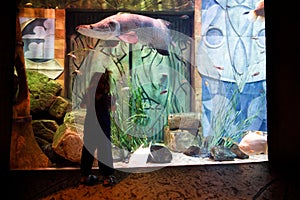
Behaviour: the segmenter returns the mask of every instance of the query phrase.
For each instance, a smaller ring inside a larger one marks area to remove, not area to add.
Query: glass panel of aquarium
[[[261,162],[268,160],[267,144],[266,69],[265,26],[263,7],[263,1],[216,1],[212,0],[192,1],[182,1],[146,1],[126,3],[122,1],[107,1],[84,4],[80,1],[56,5],[65,15],[58,14],[63,20],[55,24],[55,18],[20,18],[23,29],[24,53],[27,65],[27,76],[30,94],[30,110],[32,117],[31,123],[35,141],[49,160],[48,168],[79,167],[83,138],[86,109],[80,105],[94,73],[104,73],[107,68],[112,72],[110,93],[116,97],[116,109],[110,114],[114,168],[125,170],[136,168],[145,168],[171,166]],[[40,2],[37,7],[24,8],[29,14],[37,10],[47,13],[45,5]],[[65,33],[61,38],[62,26]],[[57,57],[64,58],[62,63]],[[62,42],[56,39],[66,38]]]

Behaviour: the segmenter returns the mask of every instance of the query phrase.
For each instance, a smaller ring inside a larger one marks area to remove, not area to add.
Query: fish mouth
[[[112,28],[108,25],[104,25],[100,27],[98,27],[92,24],[88,24],[90,25],[79,25],[74,29],[78,32],[82,32],[86,30],[87,31],[95,31],[99,32],[108,33],[113,32]]]
[[[74,29],[80,34],[95,38],[106,40],[113,39],[111,40],[116,40],[115,36],[120,35],[118,34],[120,26],[119,23],[113,20],[110,20],[110,21],[103,23],[89,24],[83,25],[79,25]]]
[[[100,39],[108,39],[113,36],[112,35],[111,29],[109,27],[97,28],[93,27],[93,25],[80,25],[76,27],[76,31],[81,34],[86,36],[95,38]]]
[[[80,29],[85,29],[90,25],[80,25],[76,26],[75,30],[78,31],[82,30]]]

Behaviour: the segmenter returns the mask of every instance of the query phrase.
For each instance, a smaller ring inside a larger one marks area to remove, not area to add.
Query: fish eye
[[[93,29],[93,27],[94,26],[90,25],[90,29]]]
[[[109,26],[113,31],[116,27],[116,23],[112,21],[111,21],[109,22],[108,23]]]

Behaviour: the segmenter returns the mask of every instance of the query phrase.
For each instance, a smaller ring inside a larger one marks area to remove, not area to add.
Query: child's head
[[[103,93],[109,93],[110,91],[110,77],[112,73],[112,71],[111,71],[107,69],[106,69],[104,73],[100,73],[99,81],[98,83],[97,90],[97,94],[98,92]]]

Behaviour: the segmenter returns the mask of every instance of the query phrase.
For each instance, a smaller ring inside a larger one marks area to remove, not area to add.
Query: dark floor
[[[214,165],[167,167],[149,170],[145,172],[138,171],[126,172],[117,169],[115,174],[118,180],[118,184],[111,188],[106,188],[101,185],[89,186],[83,186],[78,183],[80,172],[76,169],[30,170],[18,170],[10,172],[9,190],[7,190],[9,199],[26,200],[56,200],[109,199],[121,200],[132,199],[156,200],[173,199],[216,199],[227,200],[239,199],[243,200],[252,199],[288,200],[299,199],[297,186],[287,183],[273,176],[269,172],[268,162],[261,163],[236,164],[228,165]],[[97,169],[93,170],[97,175]]]

